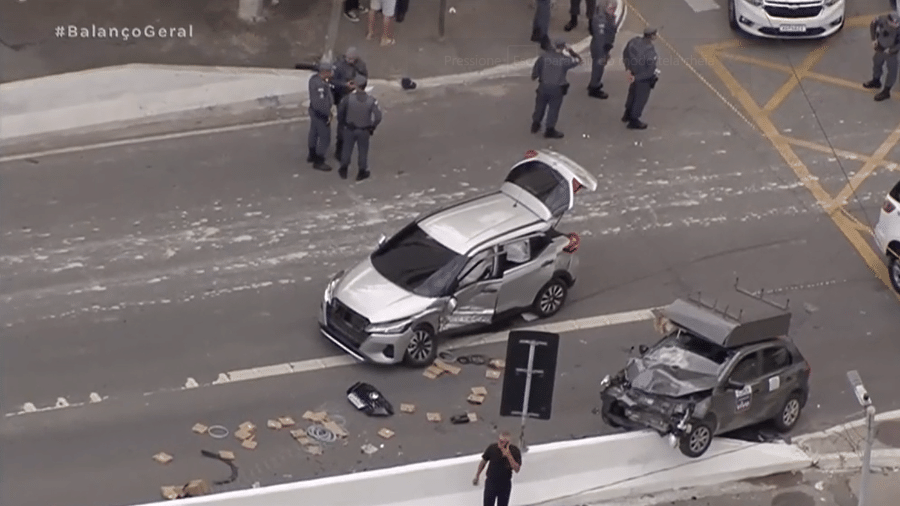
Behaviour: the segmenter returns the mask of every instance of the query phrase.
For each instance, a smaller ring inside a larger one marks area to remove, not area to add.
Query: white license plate
[[[780,32],[793,33],[801,33],[806,32],[806,25],[781,25],[779,28]]]

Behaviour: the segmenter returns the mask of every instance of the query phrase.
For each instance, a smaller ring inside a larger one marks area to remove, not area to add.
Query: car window
[[[543,162],[535,160],[520,164],[511,170],[505,181],[516,185],[528,192],[543,203],[554,217],[560,215],[570,207],[569,184],[561,174]]]
[[[733,381],[742,384],[750,383],[759,377],[758,367],[759,365],[759,353],[754,353],[741,359],[732,371],[730,378]]]
[[[787,348],[780,346],[778,347],[774,347],[763,350],[763,374],[766,375],[779,371],[791,365],[792,363],[792,358],[791,354]]]
[[[459,278],[459,287],[461,288],[482,280],[489,278],[492,270],[494,257],[491,251],[485,251],[475,255],[469,262],[463,270]]]
[[[468,260],[465,255],[459,255],[443,245],[430,236],[413,222],[399,232],[369,256],[373,266],[381,275],[392,283],[406,290],[425,297],[438,297],[449,291],[458,274]]]
[[[506,259],[510,264],[519,265],[527,262],[531,260],[531,245],[529,239],[524,239],[508,244],[504,247],[504,251],[506,254]]]

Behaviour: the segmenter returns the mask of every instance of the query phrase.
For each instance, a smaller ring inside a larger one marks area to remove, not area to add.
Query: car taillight
[[[578,181],[573,179],[572,183],[573,185],[573,193],[576,193],[585,186],[581,185]]]
[[[538,152],[535,150],[528,150],[525,154],[525,158],[527,159],[536,157],[538,156]]]
[[[896,208],[896,206],[888,199],[886,199],[883,204],[882,209],[884,212],[889,213],[893,212]]]

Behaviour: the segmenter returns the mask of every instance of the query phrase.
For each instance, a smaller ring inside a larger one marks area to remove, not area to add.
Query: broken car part
[[[218,460],[228,465],[231,471],[229,478],[225,480],[217,481],[212,482],[215,485],[222,485],[229,484],[237,480],[239,471],[237,466],[229,459],[224,458],[219,453],[206,450],[201,450],[201,455],[208,458]]]
[[[306,433],[309,437],[317,441],[325,443],[331,443],[337,440],[337,434],[321,425],[315,424],[307,427]]]
[[[394,409],[388,400],[373,386],[369,384],[361,382],[357,382],[347,390],[348,400],[360,411],[362,411],[369,416],[392,416],[394,413]]]
[[[211,438],[212,437],[216,439],[222,439],[226,438],[229,434],[229,430],[225,427],[220,425],[214,425],[207,428],[207,432]]]
[[[457,362],[463,365],[483,365],[487,363],[488,359],[485,355],[481,354],[471,354],[473,355],[462,356],[457,358]]]

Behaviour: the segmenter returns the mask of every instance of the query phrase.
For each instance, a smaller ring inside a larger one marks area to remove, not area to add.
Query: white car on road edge
[[[758,37],[778,39],[784,38],[805,39],[824,38],[836,33],[845,25],[845,0],[728,0],[729,23],[732,29],[739,30]]]
[[[879,251],[887,257],[890,281],[895,291],[900,295],[900,181],[891,190],[884,200],[880,214],[879,220],[874,229],[874,238]]]

